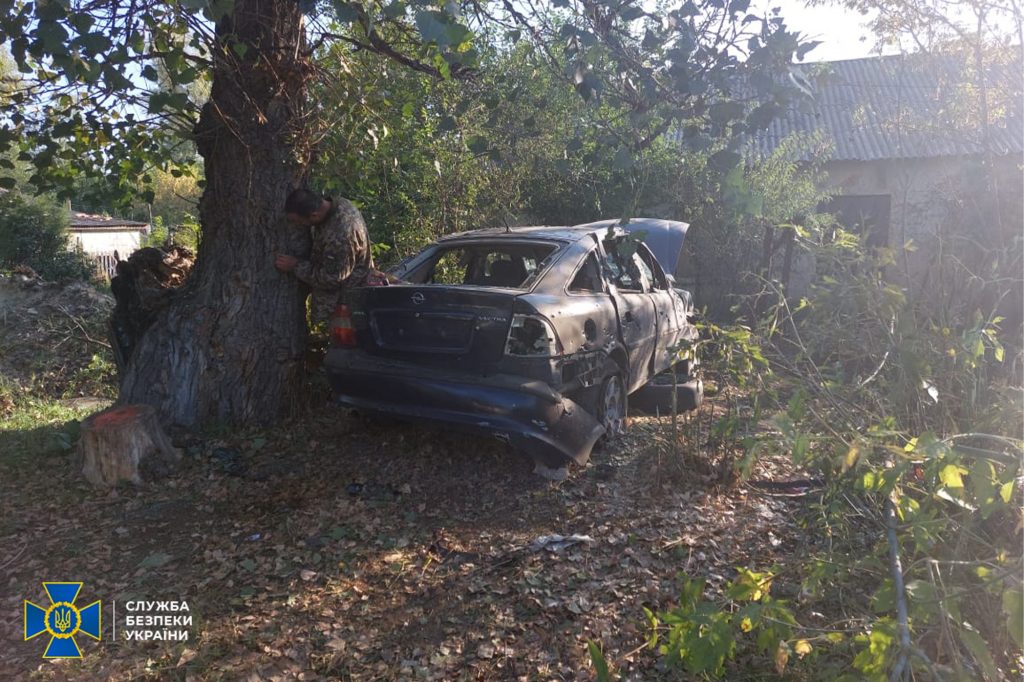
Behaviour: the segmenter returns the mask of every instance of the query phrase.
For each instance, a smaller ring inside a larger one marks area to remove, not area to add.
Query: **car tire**
[[[605,429],[604,440],[612,440],[625,434],[627,426],[628,400],[624,381],[621,373],[616,372],[609,375],[604,380],[597,398],[597,408],[595,416]]]

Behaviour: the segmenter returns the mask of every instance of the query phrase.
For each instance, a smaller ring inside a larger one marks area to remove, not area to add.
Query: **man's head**
[[[325,219],[331,207],[331,202],[319,194],[304,188],[300,188],[292,191],[286,199],[285,208],[286,216],[290,222],[301,225],[316,225]]]

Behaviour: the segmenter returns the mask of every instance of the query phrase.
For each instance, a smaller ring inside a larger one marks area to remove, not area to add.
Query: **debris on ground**
[[[529,546],[531,550],[536,552],[543,550],[558,553],[569,547],[582,543],[589,544],[593,542],[593,538],[587,535],[583,535],[575,534],[570,536],[566,536],[554,534],[541,536],[532,541]]]
[[[156,487],[126,488],[104,497],[85,484],[69,458],[52,458],[47,467],[0,470],[0,549],[15,560],[4,566],[0,613],[19,614],[22,600],[38,593],[41,574],[83,581],[90,599],[184,599],[195,621],[187,642],[88,642],[83,660],[60,666],[40,660],[36,646],[9,646],[0,652],[0,669],[36,679],[152,679],[171,674],[182,679],[421,679],[425,680],[594,679],[587,644],[595,641],[623,680],[677,679],[644,644],[648,635],[644,608],[657,612],[677,603],[679,573],[705,578],[711,590],[722,590],[740,565],[763,569],[785,560],[807,541],[796,519],[805,499],[762,495],[744,485],[722,487],[715,463],[668,478],[664,452],[653,453],[650,444],[665,435],[665,426],[653,418],[634,420],[632,433],[557,484],[532,475],[532,463],[498,442],[402,424],[381,428],[327,405],[320,410],[268,432],[245,432],[192,444],[180,471]],[[797,480],[807,477],[782,458],[764,458],[753,473],[763,480]],[[20,642],[20,622],[0,618],[0,638]],[[686,445],[696,459],[702,440],[695,435]],[[780,576],[777,589],[798,589]]]
[[[106,322],[114,306],[112,297],[93,284],[84,282],[57,284],[15,273],[10,277],[0,277],[0,375],[11,391],[32,392],[54,398],[112,398],[112,356],[106,334]]]

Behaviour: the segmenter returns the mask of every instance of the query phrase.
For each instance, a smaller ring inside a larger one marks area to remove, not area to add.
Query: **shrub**
[[[68,217],[62,206],[44,198],[29,197],[17,192],[10,191],[0,194],[0,267],[7,269],[22,265],[28,266],[48,280],[89,279],[95,270],[81,250],[70,250],[67,229]]]

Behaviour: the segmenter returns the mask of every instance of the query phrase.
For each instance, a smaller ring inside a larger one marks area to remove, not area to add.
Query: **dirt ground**
[[[801,551],[804,539],[797,522],[809,500],[774,496],[748,486],[723,483],[720,447],[708,442],[713,422],[742,402],[740,395],[710,397],[698,413],[682,420],[677,449],[670,447],[668,419],[635,418],[629,436],[598,453],[565,482],[553,483],[533,475],[528,462],[499,442],[413,425],[374,421],[331,405],[269,431],[177,434],[183,461],[171,477],[143,485],[98,491],[84,481],[72,450],[74,421],[105,405],[114,388],[102,336],[111,301],[93,288],[23,288],[0,282],[0,360],[7,403],[0,404],[0,646],[0,679],[57,680],[275,680],[279,679],[568,680],[596,678],[586,646],[594,641],[623,680],[680,679],[644,646],[648,632],[643,607],[656,611],[675,603],[679,575],[701,576],[719,588],[743,565],[761,571]],[[24,642],[24,600],[48,606],[43,581],[83,581],[78,608],[100,599],[104,621],[101,642],[78,634],[82,660],[42,660],[48,634]],[[129,600],[185,600],[192,618],[187,641],[136,642],[113,636],[111,618],[123,626]],[[783,461],[761,460],[753,478],[787,481],[802,476]],[[772,661],[741,661],[744,676],[771,677]],[[557,534],[587,536],[568,547],[538,546],[538,539]],[[772,584],[775,594],[797,593],[782,575]]]
[[[662,670],[655,653],[643,648],[647,625],[641,608],[662,609],[677,599],[676,578],[681,573],[703,576],[719,586],[741,565],[762,570],[796,550],[801,538],[794,521],[802,501],[719,484],[714,468],[699,465],[688,475],[658,452],[667,427],[653,419],[635,420],[631,435],[559,484],[542,480],[502,444],[416,426],[373,422],[330,405],[306,419],[268,432],[186,442],[181,472],[164,481],[102,493],[85,484],[71,456],[53,454],[0,471],[0,638],[0,669],[5,677],[40,679],[594,679],[586,642],[598,642],[611,664],[627,679],[678,679],[678,672]],[[140,599],[186,600],[194,620],[187,642],[146,643],[82,638],[83,660],[43,661],[43,639],[22,642],[22,599],[47,604],[41,581],[84,581],[82,604]],[[540,536],[584,534],[592,539],[558,551],[530,547]],[[797,474],[768,459],[755,476],[782,479]],[[702,417],[712,419],[711,400]]]

